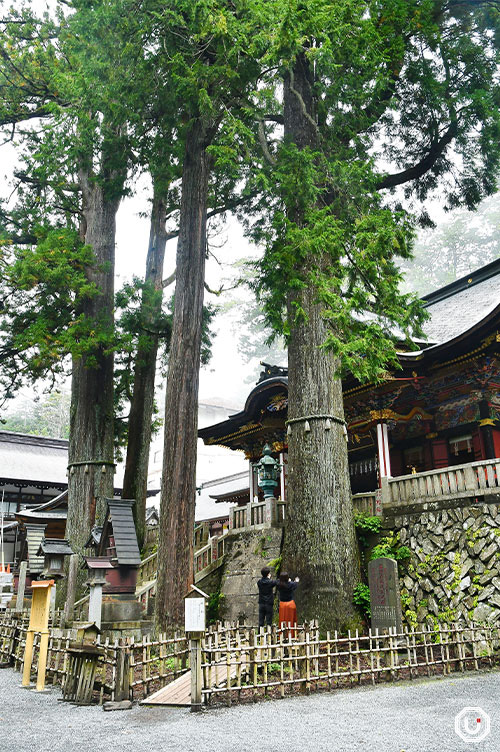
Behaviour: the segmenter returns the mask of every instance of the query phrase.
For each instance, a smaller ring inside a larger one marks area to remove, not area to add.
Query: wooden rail
[[[441,499],[478,498],[494,493],[500,493],[500,459],[494,459],[402,476],[382,479],[382,487],[379,491],[382,506],[404,505]],[[266,507],[266,502],[252,503],[230,509],[230,527],[234,531],[269,525],[283,525],[286,518],[286,500],[267,500],[272,507],[271,514]],[[354,511],[370,515],[376,515],[376,491],[354,494],[352,496]]]
[[[157,570],[157,552],[155,552],[143,560],[141,562],[138,569],[137,581],[137,585],[140,586],[155,579]]]
[[[382,485],[382,501],[384,505],[400,505],[442,499],[483,497],[489,494],[500,492],[500,459],[493,459],[460,465],[392,478]]]
[[[208,574],[223,563],[225,552],[225,543],[229,533],[227,532],[222,535],[210,538],[207,544],[194,553],[194,572],[195,582],[198,582]]]

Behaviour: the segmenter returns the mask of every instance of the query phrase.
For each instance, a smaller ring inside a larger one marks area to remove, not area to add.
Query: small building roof
[[[104,553],[103,549],[111,533],[111,527],[115,545],[118,565],[136,566],[140,564],[141,560],[133,516],[133,507],[135,502],[133,500],[113,499],[106,499],[108,507],[105,519],[98,552],[102,555]]]
[[[233,491],[228,491],[224,493],[218,494],[210,495],[210,498],[214,499],[216,503],[220,503],[225,502],[235,503],[241,501],[247,503],[249,500],[249,488],[248,484],[243,487]]]
[[[84,548],[92,547],[94,546],[98,546],[100,542],[103,528],[104,527],[100,526],[94,525],[91,531],[89,538],[85,544]]]
[[[100,557],[84,557],[87,567],[94,570],[99,569],[113,569],[113,565],[110,558],[102,556]]]
[[[66,539],[58,539],[42,538],[38,551],[38,555],[44,555],[49,554],[56,555],[72,555],[74,552]]]
[[[146,514],[145,519],[146,525],[154,526],[158,525],[159,521],[159,514],[156,507],[152,506],[146,509]]]

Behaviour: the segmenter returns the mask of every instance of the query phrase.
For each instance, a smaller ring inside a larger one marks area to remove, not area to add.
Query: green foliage
[[[85,355],[91,360],[98,348],[112,347],[114,334],[112,324],[104,319],[98,321],[91,319],[81,312],[83,304],[99,295],[96,285],[88,279],[87,270],[96,266],[93,250],[82,244],[75,231],[62,228],[40,230],[38,244],[25,248],[2,246],[0,258],[0,286],[2,301],[0,328],[0,356],[3,364],[1,382],[5,398],[9,398],[24,380],[34,381],[49,374],[56,375],[64,372],[67,365],[66,356],[81,357]]]
[[[400,544],[399,533],[390,532],[387,536],[382,537],[380,541],[373,549],[371,553],[370,560],[385,557],[394,559],[401,564],[407,562],[411,556],[411,552],[408,547]]]
[[[353,601],[355,605],[359,606],[365,616],[369,617],[371,616],[370,593],[368,585],[363,583],[359,583],[353,590]]]
[[[268,665],[267,663],[267,668],[268,674],[275,675],[280,674],[281,670],[282,664],[278,663],[269,663]]]
[[[282,554],[281,554],[277,557],[267,562],[267,566],[273,570],[276,576],[278,576],[281,570],[282,562]]]
[[[370,516],[363,513],[355,513],[354,518],[354,523],[358,538],[363,547],[366,548],[368,541],[368,536],[377,534],[380,532],[382,521],[381,517],[377,516]]]
[[[219,587],[219,589],[210,594],[207,604],[207,624],[213,624],[221,618],[220,614],[223,606],[225,597]]]

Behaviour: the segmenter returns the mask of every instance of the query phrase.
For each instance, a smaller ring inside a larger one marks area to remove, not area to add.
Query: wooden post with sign
[[[199,712],[202,708],[202,648],[201,643],[206,627],[205,602],[209,596],[192,584],[192,590],[185,598],[185,630],[190,640],[191,697],[191,712]]]
[[[51,599],[51,591],[55,580],[37,581],[32,583],[32,601],[29,625],[27,632],[23,670],[22,687],[30,687],[30,678],[34,639],[35,632],[41,633],[36,690],[41,692],[44,688],[49,636],[48,624]]]

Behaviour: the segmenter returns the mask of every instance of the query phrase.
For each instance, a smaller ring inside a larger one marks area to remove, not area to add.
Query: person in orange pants
[[[287,572],[281,572],[277,585],[280,600],[279,609],[279,623],[280,627],[287,626],[295,627],[297,624],[297,612],[293,594],[299,583],[299,579],[297,576],[293,582]],[[295,629],[289,630],[289,637],[295,637]]]

